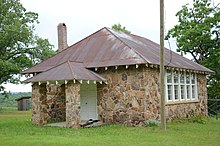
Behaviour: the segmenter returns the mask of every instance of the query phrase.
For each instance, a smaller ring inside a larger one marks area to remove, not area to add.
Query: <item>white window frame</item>
[[[173,84],[172,86],[173,82],[173,78],[172,77],[173,75],[171,71],[171,83],[167,83],[167,70],[165,73],[165,91],[166,95],[165,93],[166,97],[165,100],[166,102],[173,101],[173,95],[172,97],[173,93]],[[168,85],[171,85],[171,100],[168,100]]]
[[[166,98],[165,99],[167,103],[172,102],[179,102],[196,101],[198,99],[197,84],[197,74],[192,72],[186,72],[174,70],[166,70],[165,75],[165,94]],[[171,85],[171,98],[169,101],[168,98],[168,85]],[[171,73],[171,82],[173,83],[167,83],[167,74],[168,72]],[[174,72],[177,72],[178,76],[178,83],[174,83]],[[175,98],[175,86],[178,86],[178,93],[177,98]],[[184,95],[182,100],[181,96],[182,92],[181,91],[181,86],[184,86]],[[181,79],[180,76],[182,73],[184,77],[184,83],[181,83],[180,80]],[[192,89],[193,85],[195,87],[194,92],[195,98],[192,97]],[[186,76],[189,75],[189,83],[186,83]],[[192,76],[195,75],[194,77],[195,83],[192,83]],[[187,98],[188,95],[187,86],[189,86],[189,98]]]
[[[180,101],[185,101],[186,99],[186,85],[185,87],[186,81],[186,77],[185,72],[181,72],[183,76],[183,81],[184,79],[183,83],[179,82],[180,88]],[[181,97],[182,93],[181,88],[182,85],[183,87],[184,92],[183,95],[183,100]],[[180,72],[179,75],[180,77]],[[180,78],[180,80],[181,80],[181,79]]]

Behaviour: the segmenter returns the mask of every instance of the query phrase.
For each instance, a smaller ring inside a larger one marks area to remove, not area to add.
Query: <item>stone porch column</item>
[[[46,87],[46,83],[39,85],[38,83],[34,83],[32,86],[32,110],[33,108],[32,115],[32,124],[37,125],[43,125],[47,123],[48,116],[47,111],[47,98],[46,94],[47,90]]]
[[[69,128],[78,128],[80,127],[79,123],[80,125],[80,83],[78,83],[78,82],[74,84],[73,81],[69,81],[66,85],[65,91],[66,95],[66,127]]]

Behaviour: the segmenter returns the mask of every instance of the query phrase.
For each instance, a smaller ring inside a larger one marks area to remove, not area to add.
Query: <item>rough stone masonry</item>
[[[98,69],[97,73],[107,79],[107,84],[101,84],[97,83],[97,104],[99,120],[105,123],[121,124],[131,126],[143,126],[145,120],[152,119],[160,120],[160,111],[159,74],[159,69],[147,67],[143,65],[138,68],[134,65],[125,70],[125,66],[119,66],[117,70],[113,67],[109,67],[106,71],[103,67]],[[78,82],[68,81],[68,84],[56,85],[50,85],[34,83],[32,89],[33,107],[32,124],[41,125],[45,124],[51,120],[54,121],[66,121],[66,126],[70,128],[79,128],[80,120],[80,83]],[[167,120],[174,119],[180,117],[185,117],[189,116],[193,113],[199,115],[207,115],[207,99],[206,76],[202,74],[197,74],[197,80],[198,100],[192,102],[189,101],[177,103],[166,104],[166,116]]]

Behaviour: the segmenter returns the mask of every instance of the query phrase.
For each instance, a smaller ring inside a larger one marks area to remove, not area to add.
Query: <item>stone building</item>
[[[152,119],[160,120],[159,66],[159,55],[160,45],[140,36],[125,33],[107,28],[103,28],[67,48],[67,44],[66,25],[62,23],[58,25],[59,38],[58,41],[60,49],[58,53],[52,57],[24,71],[23,74],[33,74],[33,77],[24,82],[32,82],[32,104],[33,110],[32,123],[38,125],[42,125],[52,121],[66,121],[66,127],[71,127],[78,128],[82,122],[90,119],[99,120],[104,123],[122,124],[132,126],[142,126],[145,120]],[[166,106],[166,118],[167,120],[179,117],[186,117],[193,113],[196,114],[207,115],[207,100],[206,77],[212,71],[165,48],[165,84]]]

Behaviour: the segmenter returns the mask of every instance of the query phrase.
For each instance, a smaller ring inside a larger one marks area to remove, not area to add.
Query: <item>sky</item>
[[[57,25],[60,23],[66,23],[67,29],[68,45],[71,45],[79,41],[85,37],[95,32],[104,27],[109,27],[110,29],[112,25],[119,23],[132,33],[140,36],[145,37],[159,44],[160,34],[160,0],[101,0],[20,0],[23,5],[28,11],[32,11],[38,13],[40,23],[36,25],[35,33],[39,36],[48,39],[52,45],[53,44],[55,49],[57,49]],[[164,0],[165,10],[165,33],[175,25],[179,22],[175,15],[180,9],[181,11],[182,6],[188,3],[192,4],[192,0]],[[18,92],[31,92],[31,85],[17,85],[7,84],[5,86],[7,91]],[[175,51],[176,48],[174,39],[170,40],[172,50]],[[169,42],[165,42],[165,47],[169,48],[168,43]],[[215,2],[219,2],[220,0],[215,0]]]

